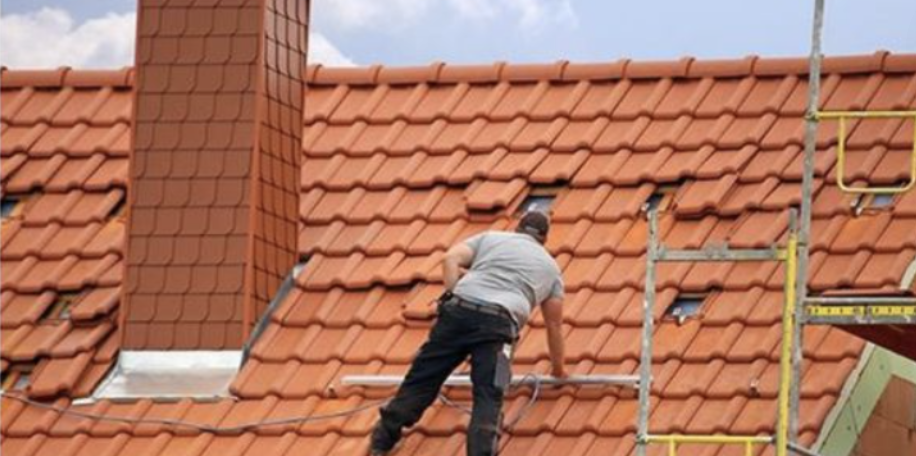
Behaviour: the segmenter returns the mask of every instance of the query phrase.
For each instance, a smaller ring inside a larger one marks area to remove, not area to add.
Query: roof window
[[[895,200],[895,193],[878,193],[872,195],[870,199],[869,208],[884,208],[891,207]]]
[[[527,212],[536,211],[545,213],[549,213],[562,187],[558,186],[545,186],[532,188],[528,195],[519,206],[515,214],[521,215]]]
[[[679,187],[679,185],[672,185],[660,185],[647,199],[644,204],[643,209],[645,212],[656,211],[662,212],[667,210],[670,206]]]
[[[688,318],[698,316],[705,300],[706,296],[702,295],[679,295],[665,312],[665,317],[676,319],[680,325]]]
[[[70,292],[68,293],[62,293],[58,294],[56,301],[47,309],[42,318],[48,320],[66,320],[70,318],[72,305],[76,303],[83,294],[80,292]]]
[[[31,383],[31,375],[34,365],[32,364],[18,364],[10,367],[8,371],[4,373],[2,384],[3,391],[8,391],[12,390],[21,391],[25,390]]]
[[[126,198],[122,196],[117,202],[109,211],[108,216],[109,219],[123,217],[124,213],[124,210],[126,206]]]
[[[862,214],[863,212],[873,210],[885,210],[893,207],[897,194],[892,192],[880,192],[882,193],[877,193],[857,195],[855,199],[851,203],[856,215]]]
[[[3,219],[7,219],[13,216],[14,213],[21,200],[19,197],[12,195],[4,195],[0,201],[0,215]]]

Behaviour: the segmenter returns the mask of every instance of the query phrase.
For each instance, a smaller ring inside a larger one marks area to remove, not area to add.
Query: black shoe
[[[382,456],[390,454],[396,446],[402,436],[400,430],[394,430],[386,428],[381,420],[373,429],[371,438],[370,455],[373,456]]]

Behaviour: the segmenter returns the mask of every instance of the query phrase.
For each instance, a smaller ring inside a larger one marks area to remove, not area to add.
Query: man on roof
[[[443,259],[443,276],[446,291],[439,300],[438,319],[416,357],[396,396],[380,410],[381,418],[372,432],[371,455],[388,455],[400,439],[403,428],[414,425],[437,397],[444,382],[457,366],[470,356],[473,405],[467,440],[467,455],[472,456],[490,456],[496,454],[501,421],[503,398],[511,379],[511,356],[520,328],[525,325],[535,307],[541,306],[546,326],[552,376],[562,378],[566,376],[563,364],[564,344],[561,332],[564,286],[560,268],[544,247],[549,229],[549,217],[543,213],[532,211],[522,215],[514,233],[491,231],[478,234],[450,248]]]

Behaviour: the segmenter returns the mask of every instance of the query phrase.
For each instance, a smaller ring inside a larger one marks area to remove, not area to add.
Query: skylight
[[[126,206],[126,197],[122,197],[109,211],[108,218],[113,218],[120,217],[124,215],[124,210]]]
[[[32,364],[15,364],[3,374],[2,389],[6,391],[9,390],[23,391],[28,387],[31,381],[31,373],[34,367]]]
[[[20,201],[19,197],[8,195],[4,195],[0,201],[0,215],[3,219],[7,219],[12,215]]]
[[[30,383],[31,379],[31,372],[20,372],[14,384],[12,389],[21,391],[26,389]]]
[[[532,211],[536,211],[548,213],[555,199],[554,196],[547,195],[539,196],[533,195],[527,197],[520,207],[518,212],[521,214]]]
[[[678,185],[661,185],[648,197],[644,204],[643,209],[647,212],[655,210],[658,211],[664,211],[669,208],[679,187]]]
[[[688,318],[696,316],[700,313],[705,297],[701,295],[682,295],[677,297],[673,303],[668,308],[665,313],[666,318],[667,317],[676,319],[679,323],[683,323]]]
[[[48,309],[42,317],[43,319],[58,320],[65,320],[70,318],[70,313],[72,305],[80,298],[81,294],[80,292],[59,293],[56,300]]]
[[[897,194],[890,192],[885,192],[881,193],[867,194],[858,195],[851,203],[854,210],[857,215],[870,210],[882,210],[892,208],[895,202]]]
[[[872,196],[869,206],[871,208],[885,208],[890,207],[893,205],[896,195],[892,193],[877,193]]]
[[[558,186],[544,186],[533,188],[528,195],[516,210],[517,216],[532,211],[537,211],[545,213],[549,213],[562,187]]]

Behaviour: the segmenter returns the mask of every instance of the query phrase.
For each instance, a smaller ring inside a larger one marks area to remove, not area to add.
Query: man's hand
[[[563,300],[552,298],[544,302],[542,309],[546,326],[549,352],[552,366],[551,371],[551,375],[557,378],[566,378],[567,376],[564,366],[565,346],[562,331],[563,310],[562,301]]]
[[[551,369],[551,376],[558,379],[564,379],[568,377],[568,375],[563,364],[562,363],[558,365],[553,365]]]

